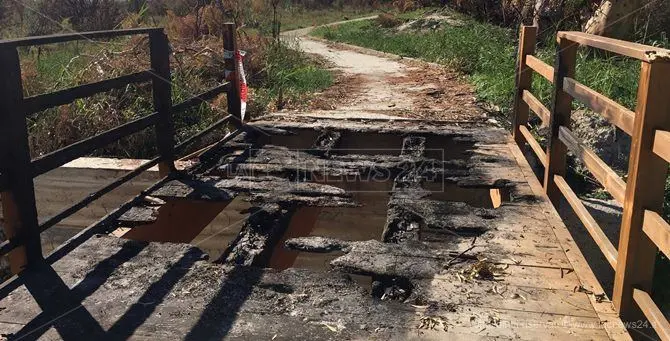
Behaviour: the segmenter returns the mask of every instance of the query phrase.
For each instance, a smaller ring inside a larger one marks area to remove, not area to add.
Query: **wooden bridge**
[[[6,339],[50,339],[321,340],[604,339],[670,338],[668,322],[650,297],[654,259],[658,250],[670,254],[670,226],[661,218],[664,184],[670,158],[670,95],[670,51],[573,32],[559,32],[557,62],[552,68],[533,56],[536,27],[522,27],[513,134],[479,123],[392,119],[342,119],[274,114],[249,122],[241,122],[236,72],[230,81],[182,103],[172,105],[168,40],[161,29],[120,30],[22,39],[0,42],[0,67],[4,68],[0,106],[0,170],[4,231],[9,239],[0,246],[16,274],[0,287],[0,333]],[[35,97],[23,98],[17,47],[124,35],[149,35],[152,70]],[[30,158],[26,117],[42,110],[136,82],[153,82],[154,113],[36,159]],[[128,135],[153,126],[156,130],[159,155],[60,213],[39,222],[35,203],[34,178]],[[642,60],[637,111],[626,109],[575,80],[575,62],[578,43]],[[575,137],[568,127],[574,98],[591,107],[633,138],[626,183]],[[163,178],[47,255],[42,252],[40,233],[157,164]],[[569,149],[624,207],[620,241],[615,248],[565,180],[566,154]],[[564,199],[576,212],[616,272],[613,295],[606,294],[555,209]],[[174,145],[173,114],[227,92],[229,115],[181,144]],[[222,254],[210,257],[190,243],[221,213],[232,210],[240,217],[238,233]],[[234,131],[198,155],[198,163],[182,171],[173,166],[180,155],[198,149],[198,139],[228,124]],[[532,70],[556,85],[551,111],[531,94]],[[552,128],[546,150],[537,142],[527,126],[530,109]],[[527,143],[546,170],[539,180],[524,157]],[[236,51],[234,24],[226,24],[225,50]],[[233,59],[227,59],[226,69],[234,70]]]

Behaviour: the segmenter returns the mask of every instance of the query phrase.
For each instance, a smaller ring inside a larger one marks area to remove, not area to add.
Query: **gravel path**
[[[303,51],[320,57],[328,62],[339,76],[336,83],[317,97],[306,114],[312,115],[360,118],[389,118],[400,117],[461,122],[482,122],[487,120],[487,116],[477,104],[472,88],[462,76],[438,65],[427,63],[344,44],[332,43],[308,36],[312,27],[283,33],[285,39],[296,39]]]

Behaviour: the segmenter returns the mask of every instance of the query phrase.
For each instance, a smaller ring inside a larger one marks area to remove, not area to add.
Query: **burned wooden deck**
[[[598,339],[626,339],[630,338],[565,227],[545,197],[529,166],[506,131],[480,126],[414,121],[348,121],[299,118],[277,115],[253,123],[226,145],[203,154],[201,163],[173,179],[168,179],[145,194],[146,200],[113,221],[106,220],[87,233],[99,233],[94,237],[80,236],[76,248],[65,246],[50,257],[53,266],[30,270],[2,289],[13,291],[0,302],[0,334],[9,339],[106,339],[265,340],[347,340]],[[173,242],[191,240],[233,200],[246,200],[252,204],[239,234],[215,259],[194,246]],[[374,210],[368,206],[384,199],[382,210]],[[324,224],[325,213],[339,213]],[[362,238],[368,229],[377,238]],[[384,221],[377,231],[374,221]]]

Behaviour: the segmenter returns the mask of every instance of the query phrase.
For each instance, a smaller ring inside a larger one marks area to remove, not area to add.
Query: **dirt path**
[[[458,74],[435,65],[402,58],[344,44],[331,43],[307,36],[313,28],[307,28],[284,33],[284,36],[297,39],[301,48],[308,53],[317,55],[326,60],[339,75],[336,83],[313,100],[309,108],[310,114],[328,115],[357,118],[388,118],[392,116],[461,122],[481,122],[489,119],[485,113],[477,104],[472,87]]]

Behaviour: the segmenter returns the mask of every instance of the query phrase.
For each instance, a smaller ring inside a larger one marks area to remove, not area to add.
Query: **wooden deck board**
[[[294,132],[266,140],[309,149],[313,142],[300,141],[301,134],[315,139],[328,129],[339,129],[340,140],[361,139],[362,134],[374,134],[370,146],[394,142],[384,157],[372,153],[338,154],[334,149],[299,155],[299,159],[263,163],[263,153],[234,161],[272,172],[224,179],[220,169],[212,168],[214,173],[194,175],[196,179],[211,179],[207,192],[192,186],[170,186],[157,190],[158,197],[183,200],[228,198],[243,192],[251,215],[257,207],[271,207],[289,227],[298,224],[307,238],[317,237],[312,230],[321,219],[328,219],[329,237],[341,239],[341,249],[311,265],[330,262],[333,269],[319,268],[276,270],[235,264],[238,255],[228,253],[222,265],[208,262],[200,250],[183,244],[129,242],[109,236],[91,238],[42,273],[62,279],[61,287],[49,282],[27,282],[30,292],[22,285],[0,303],[0,332],[22,336],[44,322],[48,323],[31,336],[44,339],[58,339],[82,333],[147,340],[171,338],[183,339],[366,340],[466,340],[511,339],[536,340],[607,339],[624,340],[630,338],[563,223],[547,199],[523,156],[506,133],[498,129],[440,126],[441,135],[432,135],[438,128],[410,122],[377,124],[332,120],[293,122],[280,120],[263,122]],[[375,162],[395,171],[395,182],[374,186],[363,186],[345,181],[305,183],[309,177],[280,179],[287,168],[305,171],[313,160],[327,159],[349,175],[363,174]],[[419,168],[421,155],[433,155],[430,148],[449,143],[451,156],[464,162],[449,162],[447,193],[432,193],[398,171],[403,164],[418,176],[437,175],[430,167]],[[249,254],[274,245],[263,233],[263,221],[244,225],[245,235],[229,241]],[[381,226],[378,240],[359,240],[349,231],[369,228],[386,220],[385,229],[405,229],[407,239],[381,243]],[[390,291],[379,298],[372,298],[371,278],[381,284],[388,278],[405,278],[412,284],[405,299]],[[48,321],[72,304],[79,305],[80,319],[53,325]],[[469,276],[478,264],[490,264],[498,276],[492,279]],[[346,214],[355,214],[357,205],[363,205],[362,215],[346,219],[330,216],[329,205]],[[412,141],[422,141],[411,156],[401,156],[400,147]],[[496,190],[502,201],[500,207],[489,207],[485,199]],[[293,216],[307,217],[311,211],[316,221],[292,221]],[[326,202],[312,199],[326,195],[339,199]],[[367,196],[354,193],[361,188],[375,192]],[[66,295],[73,301],[63,305],[58,294]],[[369,275],[355,281],[347,273]],[[405,130],[405,139],[392,135]],[[381,210],[372,208],[382,200]],[[352,225],[344,229],[337,221]]]

